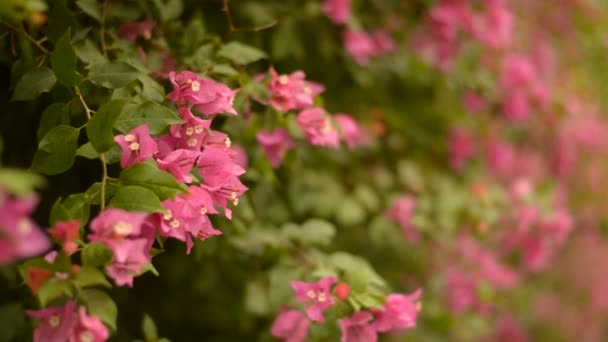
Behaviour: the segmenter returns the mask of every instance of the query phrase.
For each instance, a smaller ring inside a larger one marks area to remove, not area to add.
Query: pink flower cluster
[[[519,251],[522,253],[522,258],[524,266],[529,270],[536,271],[543,269],[549,262],[556,249],[563,245],[573,228],[573,222],[572,218],[565,210],[561,209],[554,210],[549,216],[543,216],[537,208],[529,206],[523,205],[516,209],[514,215],[515,229],[505,233],[503,237],[503,244],[504,252]]]
[[[409,195],[405,195],[395,199],[392,205],[386,212],[387,217],[399,225],[407,239],[412,242],[417,242],[420,238],[420,232],[412,225],[411,218],[416,205],[415,198]]]
[[[109,331],[97,316],[87,314],[87,310],[84,306],[80,306],[77,311],[76,303],[70,300],[65,303],[63,307],[53,307],[40,310],[27,312],[29,316],[39,320],[39,322],[34,332],[33,341],[36,342],[101,342],[106,341],[109,337]]]
[[[167,96],[178,105],[183,123],[171,126],[168,134],[152,138],[146,124],[135,128],[127,134],[115,136],[115,140],[122,149],[121,167],[126,168],[153,158],[159,168],[172,174],[178,182],[189,185],[186,193],[163,201],[165,212],[149,216],[138,213],[129,213],[114,209],[106,209],[90,224],[94,233],[89,237],[91,241],[101,241],[114,251],[113,263],[105,269],[119,286],[124,285],[132,286],[132,280],[150,260],[149,252],[156,232],[163,237],[172,238],[185,242],[189,254],[195,239],[203,240],[222,233],[213,227],[208,215],[219,213],[217,208],[222,208],[226,217],[231,218],[229,204],[237,205],[239,197],[248,189],[238,179],[246,170],[239,164],[244,160],[231,145],[228,135],[211,129],[212,118],[201,119],[192,112],[193,108],[208,116],[224,113],[237,114],[232,105],[236,91],[212,80],[201,78],[188,70],[178,74],[171,72],[170,79],[175,89]],[[191,174],[196,167],[197,175]]]
[[[297,117],[297,124],[304,133],[305,138],[312,145],[339,148],[341,137],[349,148],[354,148],[368,144],[369,136],[364,130],[351,116],[341,113],[337,114],[332,118],[323,108],[313,107],[315,97],[324,91],[323,86],[314,82],[305,80],[305,74],[301,71],[297,71],[290,74],[279,74],[271,67],[267,87],[271,97],[268,102],[257,99],[260,103],[269,105],[279,112],[294,110],[300,111]],[[264,129],[257,134],[257,140],[273,168],[278,168],[282,163],[287,152],[295,147],[295,142],[290,136],[288,131],[283,128],[276,128],[272,131]],[[260,82],[264,80],[265,75],[259,75],[255,78]]]
[[[485,249],[480,246],[477,241],[472,238],[462,236],[456,242],[454,252],[454,256],[449,257],[449,264],[446,274],[446,287],[447,303],[450,310],[457,313],[472,309],[483,314],[488,313],[490,307],[479,296],[480,286],[484,283],[492,286],[498,289],[509,289],[514,287],[518,281],[518,276],[514,271],[498,262],[496,255]]]
[[[415,326],[417,317],[421,307],[419,301],[421,290],[417,290],[411,295],[392,294],[388,296],[382,309],[374,309],[370,312],[364,311],[355,312],[351,317],[338,320],[342,335],[341,342],[375,342],[379,332],[386,332],[411,328]],[[291,284],[297,300],[305,304],[305,313],[292,309],[283,309],[276,318],[271,328],[271,334],[275,337],[282,339],[287,342],[300,342],[305,340],[308,333],[309,326],[313,321],[323,323],[325,320],[323,312],[335,304],[335,300],[330,292],[331,287],[338,281],[332,277],[326,277],[315,283],[309,283],[295,280]],[[342,282],[333,288],[334,295],[340,300],[345,300],[351,290]]]
[[[467,36],[476,40],[490,50],[502,50],[511,46],[513,39],[514,18],[512,13],[506,5],[506,1],[502,0],[485,1],[480,11],[475,10],[471,1],[465,0],[441,0],[428,12],[425,28],[415,34],[412,42],[415,50],[421,51],[423,56],[429,59],[431,63],[443,70],[451,68],[455,58]]]
[[[42,254],[49,249],[51,245],[50,241],[40,228],[30,217],[38,202],[38,198],[34,195],[18,197],[11,196],[0,187],[0,265],[7,264],[22,258],[27,258]]]

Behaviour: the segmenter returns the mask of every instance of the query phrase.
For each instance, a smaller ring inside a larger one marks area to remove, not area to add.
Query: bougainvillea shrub
[[[603,91],[608,81],[607,8],[603,1],[453,0],[268,0],[124,0],[3,0],[0,5],[0,341],[289,341],[375,342],[380,341],[601,341],[607,338],[608,278],[602,268],[608,257],[604,189],[607,185],[608,122]]]

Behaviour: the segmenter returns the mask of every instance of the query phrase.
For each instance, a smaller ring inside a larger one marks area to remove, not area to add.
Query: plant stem
[[[108,173],[107,164],[104,153],[99,153],[99,158],[102,164],[102,171],[101,192],[100,196],[101,198],[100,205],[101,209],[105,209],[106,191],[106,186],[108,178]],[[86,113],[87,119],[90,120],[94,111],[89,108],[84,99],[79,88],[76,85],[75,92],[79,99]]]

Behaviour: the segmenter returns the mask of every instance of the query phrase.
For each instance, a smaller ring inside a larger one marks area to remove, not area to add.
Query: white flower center
[[[170,220],[173,216],[171,211],[170,210],[166,210],[166,211],[163,215],[163,219],[166,220]]]
[[[193,135],[194,133],[194,129],[192,127],[188,127],[186,130],[185,134],[189,136]]]
[[[187,145],[191,147],[192,147],[196,146],[197,142],[197,139],[192,138],[187,141]]]
[[[122,221],[121,221],[117,223],[116,223],[113,228],[114,232],[118,235],[125,236],[131,233],[132,233],[133,229],[132,225]]]
[[[55,328],[59,326],[61,322],[60,317],[56,315],[54,315],[50,317],[49,316],[48,323],[52,328]]]
[[[289,80],[289,77],[286,75],[281,75],[278,79],[279,83],[283,85],[287,84]]]
[[[170,224],[171,228],[176,229],[180,226],[180,224],[179,220],[175,219],[170,222]]]
[[[132,142],[134,141],[136,137],[132,134],[128,134],[124,136],[124,140],[127,142]]]
[[[207,211],[207,208],[205,207],[203,207],[200,209],[201,215],[206,215]]]
[[[196,92],[200,90],[200,82],[196,81],[192,81],[191,86],[191,90]]]
[[[139,150],[140,146],[139,143],[135,142],[134,142],[130,144],[129,147],[132,151],[135,151]]]
[[[225,146],[229,148],[231,145],[231,141],[229,137],[228,136],[225,140]]]
[[[204,128],[200,125],[198,125],[194,127],[194,130],[196,134],[198,134],[202,133]]]
[[[89,331],[85,331],[81,333],[80,332],[79,339],[80,337],[80,342],[92,342],[94,341],[94,337],[92,333]]]
[[[311,290],[310,289],[307,293],[307,296],[312,299],[316,298],[316,294],[315,291]]]
[[[317,298],[318,302],[322,303],[326,301],[327,299],[326,294],[324,293],[319,293]]]
[[[29,234],[32,230],[32,225],[27,218],[23,218],[19,220],[18,223],[17,227],[19,232],[23,235]]]

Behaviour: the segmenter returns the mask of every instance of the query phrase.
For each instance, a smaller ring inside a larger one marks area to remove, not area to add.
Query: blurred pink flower
[[[300,128],[304,131],[307,141],[311,144],[317,146],[326,146],[335,148],[339,147],[339,137],[329,118],[323,108],[310,108],[312,109],[307,109],[300,112],[297,117],[297,122]]]
[[[350,19],[351,15],[351,4],[352,0],[324,0],[322,8],[326,16],[332,20],[336,24],[344,24]]]
[[[320,280],[316,283],[310,283],[299,281],[292,281],[291,286],[295,292],[296,299],[301,302],[307,304],[305,311],[308,316],[312,321],[323,322],[325,321],[323,313],[326,309],[334,305],[334,300],[330,293],[330,288],[337,280],[333,277],[327,277]]]
[[[38,324],[34,332],[33,339],[34,342],[65,342],[71,337],[78,322],[78,316],[76,312],[76,305],[73,301],[69,300],[61,307],[52,307],[35,311],[33,310],[27,311],[28,316],[39,320]]]
[[[308,330],[311,323],[304,313],[291,309],[282,309],[273,323],[271,329],[271,336],[281,339],[285,342],[303,342],[308,334]]]
[[[278,128],[271,132],[266,130],[259,131],[256,137],[257,140],[273,168],[278,168],[282,163],[287,151],[295,147],[295,143],[291,138],[286,130],[282,128]]]
[[[371,313],[366,311],[360,311],[353,314],[351,317],[338,320],[339,325],[342,333],[341,342],[376,342],[378,339],[376,330],[370,321],[372,321],[373,317]]]
[[[421,288],[409,295],[393,294],[388,295],[383,310],[375,309],[371,309],[375,317],[373,324],[374,328],[380,332],[385,332],[393,330],[401,330],[415,327],[418,314],[421,308],[419,300],[422,293]]]

